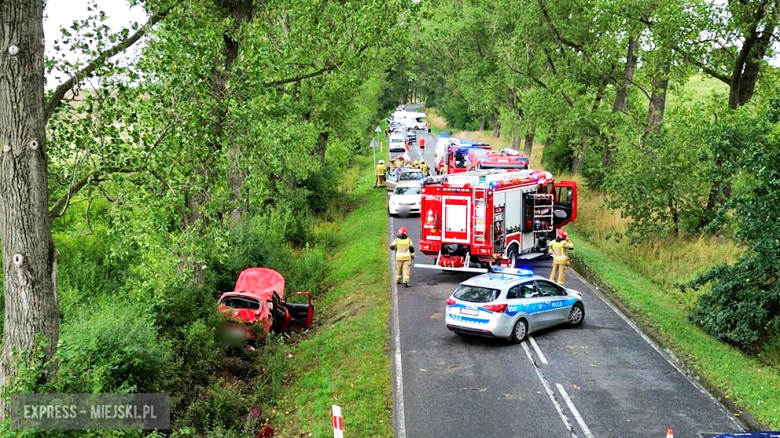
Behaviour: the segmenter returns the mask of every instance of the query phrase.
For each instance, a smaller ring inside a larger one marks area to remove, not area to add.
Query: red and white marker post
[[[342,412],[340,407],[336,405],[332,405],[332,409],[334,432],[334,438],[344,438],[344,430]]]

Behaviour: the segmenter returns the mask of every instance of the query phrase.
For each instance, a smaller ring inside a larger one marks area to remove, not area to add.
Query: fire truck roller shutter
[[[522,227],[521,219],[522,217],[522,195],[520,189],[506,191],[506,213],[505,218],[506,234],[512,234],[521,231]]]

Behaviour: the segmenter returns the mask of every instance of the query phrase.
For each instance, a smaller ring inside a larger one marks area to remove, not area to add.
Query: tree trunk
[[[478,130],[482,133],[485,129],[486,123],[486,119],[485,117],[481,117],[479,122],[479,126]]]
[[[730,84],[729,99],[729,108],[734,109],[748,102],[753,96],[761,64],[771,43],[772,36],[776,26],[776,8],[772,9],[770,18],[761,32],[757,28],[766,16],[768,2],[761,2],[754,14],[751,25],[748,30],[743,44],[733,66]]]
[[[668,87],[670,68],[671,64],[667,61],[664,65],[662,74],[654,78],[652,84],[652,91],[649,106],[649,111],[646,132],[659,132],[662,127],[665,109],[666,97]]]
[[[498,114],[494,112],[491,116],[492,136],[495,138],[499,138],[501,130],[500,125],[498,121]]]
[[[233,19],[233,26],[223,32],[223,41],[224,69],[215,71],[215,94],[220,100],[225,100],[226,88],[227,84],[230,79],[232,65],[239,55],[240,49],[240,41],[236,40],[235,36],[244,22],[253,19],[255,12],[253,0],[221,0],[216,3],[222,6],[224,16]],[[231,221],[234,225],[240,221],[247,207],[247,200],[244,195],[245,191],[244,185],[247,175],[241,164],[242,154],[238,142],[230,142],[230,146],[227,152],[227,157],[229,164],[228,184],[232,192],[232,196],[235,206],[230,215]],[[226,121],[227,113],[224,105],[219,105],[217,123],[220,134],[217,138],[221,137],[221,132]]]
[[[531,126],[527,132],[525,136],[525,141],[524,152],[526,156],[530,158],[533,150],[533,143],[535,136],[535,127]]]
[[[629,37],[628,44],[625,69],[617,88],[615,100],[613,107],[613,112],[626,111],[628,107],[628,96],[629,84],[633,81],[633,77],[637,61],[636,50],[636,40],[633,36]]]
[[[519,150],[521,139],[517,134],[513,134],[512,139],[512,149],[517,150]]]
[[[36,336],[41,336],[48,342],[44,350],[44,358],[49,361],[55,352],[59,333],[59,307],[54,281],[55,252],[51,235],[48,207],[47,167],[45,155],[44,83],[43,0],[2,0],[0,4],[0,86],[0,196],[0,230],[2,238],[5,304],[5,321],[2,352],[0,356],[0,389],[12,382],[21,353],[30,352],[35,348]],[[5,418],[5,406],[0,397],[0,418]]]

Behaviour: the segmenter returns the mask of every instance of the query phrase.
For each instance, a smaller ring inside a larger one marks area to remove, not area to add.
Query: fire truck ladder
[[[554,194],[533,194],[534,204],[533,208],[534,216],[534,233],[547,233],[555,231],[553,222],[554,216]],[[537,229],[537,224],[539,225]]]

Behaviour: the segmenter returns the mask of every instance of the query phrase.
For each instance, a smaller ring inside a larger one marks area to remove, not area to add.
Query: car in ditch
[[[265,268],[255,267],[241,271],[233,291],[223,293],[218,300],[218,310],[226,319],[220,327],[219,339],[230,346],[240,346],[247,345],[252,348],[270,332],[278,334],[293,328],[307,328],[313,326],[314,310],[311,293],[307,292],[296,292],[285,296],[285,281],[283,276],[275,270]],[[286,301],[294,296],[301,296],[306,299],[307,303],[294,303]]]
[[[585,316],[585,309],[581,293],[561,286],[528,270],[511,268],[494,267],[492,272],[483,274],[462,282],[448,299],[445,311],[445,327],[459,335],[473,335],[508,339],[516,343],[522,342],[528,334],[549,327],[565,323],[574,326],[581,325]]]

